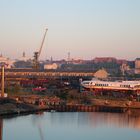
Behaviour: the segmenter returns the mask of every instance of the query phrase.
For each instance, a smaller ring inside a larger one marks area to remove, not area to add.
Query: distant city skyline
[[[23,0],[0,0],[0,54],[2,53],[6,57],[13,58],[13,59],[21,57],[23,52],[25,52],[27,57],[33,58],[33,52],[38,51],[40,46],[45,29],[48,28],[48,31],[40,59],[50,59],[52,55],[53,59],[68,59],[68,52],[70,52],[72,58],[91,59],[98,57],[114,57],[122,59],[134,60],[135,58],[140,57],[140,38],[139,40],[140,32],[140,0],[73,0],[31,0],[27,1]]]

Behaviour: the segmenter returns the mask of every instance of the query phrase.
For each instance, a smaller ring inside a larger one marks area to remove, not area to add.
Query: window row
[[[130,85],[120,85],[120,87],[125,88],[130,88]]]
[[[105,87],[110,85],[107,84],[95,84],[95,86],[104,86]]]

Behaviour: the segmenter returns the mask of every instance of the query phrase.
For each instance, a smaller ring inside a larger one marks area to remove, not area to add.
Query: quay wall
[[[94,106],[88,105],[54,105],[56,106],[51,106],[47,109],[50,111],[55,110],[53,111],[64,112],[112,112],[121,113],[125,112],[128,108],[116,107],[107,106],[93,105]]]

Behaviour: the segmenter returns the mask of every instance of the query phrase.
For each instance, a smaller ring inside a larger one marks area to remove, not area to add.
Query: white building
[[[129,66],[130,65],[128,65],[125,63],[123,63],[120,67],[120,69],[122,73],[122,75],[126,75],[124,74],[128,72],[131,70]]]
[[[51,64],[46,64],[44,65],[44,69],[50,70],[54,70],[58,68],[58,65],[55,63]]]
[[[0,57],[0,63],[4,63],[6,68],[11,68],[13,65],[14,61],[9,59],[10,58],[3,57],[1,54]]]
[[[25,62],[29,60],[30,59],[26,57],[25,52],[23,52],[22,57],[17,60],[22,61],[24,61]]]

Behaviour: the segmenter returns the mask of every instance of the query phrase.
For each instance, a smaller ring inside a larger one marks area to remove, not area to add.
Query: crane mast
[[[38,69],[39,67],[39,59],[43,46],[45,39],[48,29],[46,29],[43,37],[39,51],[34,52],[33,66],[34,69]]]

